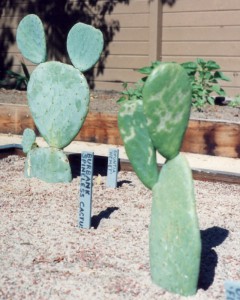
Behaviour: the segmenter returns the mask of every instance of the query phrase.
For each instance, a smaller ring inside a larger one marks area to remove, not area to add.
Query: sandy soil
[[[148,249],[148,231],[151,203],[151,192],[142,185],[133,173],[120,171],[118,179],[119,187],[115,189],[108,189],[105,185],[105,177],[94,177],[92,226],[90,230],[78,229],[77,223],[80,177],[75,177],[71,184],[50,184],[34,179],[26,179],[23,175],[24,158],[10,156],[0,161],[0,299],[20,300],[25,299],[45,300],[50,299],[79,299],[83,300],[96,299],[162,299],[186,299],[186,298],[171,294],[154,285],[150,280]],[[224,281],[229,280],[240,280],[240,220],[239,205],[240,185],[213,183],[195,181],[196,198],[203,248],[198,294],[188,299],[224,299]]]
[[[232,107],[225,105],[216,105],[212,106],[207,104],[201,111],[199,111],[193,107],[191,113],[191,118],[197,119],[201,119],[224,120],[234,122],[240,122],[240,107]],[[119,109],[119,104],[116,103],[120,96],[119,92],[110,91],[98,91],[92,91],[90,99],[90,111],[95,111],[99,112],[112,113],[116,114]],[[27,105],[26,92],[22,91],[0,89],[0,103],[6,103],[23,104]]]

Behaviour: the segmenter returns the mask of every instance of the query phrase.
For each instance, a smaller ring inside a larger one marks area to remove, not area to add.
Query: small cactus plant
[[[68,160],[62,149],[70,143],[78,133],[84,122],[88,112],[89,100],[89,88],[83,72],[89,69],[96,63],[100,56],[103,48],[103,36],[101,32],[93,27],[82,23],[75,24],[68,33],[67,42],[67,48],[69,56],[73,66],[54,61],[46,62],[46,43],[43,25],[38,16],[31,14],[22,19],[17,29],[17,44],[24,57],[36,64],[39,64],[32,73],[27,88],[27,95],[29,107],[37,128],[50,147],[42,149],[36,146],[34,133],[28,129],[24,132],[23,139],[23,149],[27,156],[25,167],[25,175],[28,177],[36,177],[49,182],[68,182],[72,179],[70,167]]]
[[[118,115],[118,124],[128,157],[137,175],[147,188],[152,189],[153,197],[149,235],[149,242],[151,275],[153,282],[171,292],[188,296],[196,293],[200,265],[201,245],[200,234],[196,212],[193,182],[190,168],[184,156],[179,152],[189,119],[191,103],[191,88],[187,74],[181,66],[175,63],[163,63],[155,68],[150,75],[144,85],[143,92],[143,100],[130,100],[122,103]],[[156,160],[156,150],[167,159],[159,175]]]

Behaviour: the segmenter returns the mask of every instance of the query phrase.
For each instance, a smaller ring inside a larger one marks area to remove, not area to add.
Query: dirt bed
[[[148,232],[151,204],[151,192],[142,185],[133,173],[120,171],[118,179],[119,186],[116,190],[106,188],[104,175],[99,181],[94,176],[93,199],[93,214],[92,223],[93,227],[89,230],[79,229],[77,223],[80,178],[76,176],[70,184],[50,184],[34,179],[27,179],[23,177],[24,158],[11,156],[0,160],[0,293],[0,299],[20,300],[77,299],[85,300],[108,299],[149,299],[154,300],[183,299],[187,298],[171,294],[154,285],[150,280],[148,249]],[[239,203],[240,185],[213,183],[195,181],[196,200],[202,239],[202,256],[199,288],[196,295],[188,299],[224,299],[224,281],[229,280],[240,280],[240,222]]]
[[[235,107],[235,108],[225,105],[216,105],[212,106],[207,104],[201,111],[193,108],[191,112],[191,118],[197,119],[201,119],[224,120],[234,122],[240,122],[240,107]],[[120,96],[119,92],[111,91],[102,91],[99,90],[91,92],[90,111],[94,111],[108,113],[117,113],[120,105],[116,103]],[[22,91],[10,90],[0,89],[0,103],[27,104],[26,96],[26,92]]]

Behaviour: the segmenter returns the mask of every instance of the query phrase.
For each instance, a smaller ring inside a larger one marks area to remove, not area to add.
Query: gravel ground
[[[119,188],[109,189],[105,187],[105,177],[94,177],[92,229],[86,230],[77,228],[77,221],[80,177],[76,177],[70,184],[50,184],[34,179],[26,179],[23,175],[24,158],[10,156],[0,160],[0,287],[0,299],[22,300],[73,299],[87,300],[92,299],[151,299],[185,299],[187,298],[168,293],[153,284],[150,279],[148,249],[148,227],[150,218],[151,198],[151,191],[147,190],[131,172],[120,172],[118,178]],[[199,288],[196,295],[187,299],[224,299],[224,281],[229,280],[240,280],[240,220],[239,205],[240,185],[213,183],[195,181],[196,200],[203,246]]]

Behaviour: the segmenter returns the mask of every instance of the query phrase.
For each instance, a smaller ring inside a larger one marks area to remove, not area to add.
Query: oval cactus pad
[[[154,145],[161,155],[168,159],[172,159],[179,153],[181,146],[184,134],[186,130],[190,114],[191,103],[192,99],[191,94],[191,87],[188,76],[184,69],[179,65],[175,63],[163,63],[152,71],[144,86],[143,93],[144,112],[146,116],[149,133]]]
[[[51,147],[60,148],[66,147],[78,133],[84,121],[88,111],[89,99],[89,90],[87,82],[83,74],[73,67],[59,62],[48,62],[41,64],[32,72],[30,80],[28,84],[27,92],[27,96],[30,109],[36,125],[43,137]]]
[[[103,49],[103,36],[101,31],[97,29],[92,26],[84,24],[79,22],[72,27],[68,34],[67,41],[67,48],[69,56],[73,65],[81,71],[83,72],[91,68],[98,60],[100,56]]]
[[[21,52],[25,58],[36,64],[46,61],[46,43],[44,30],[43,25],[39,17],[33,14],[30,14],[23,18],[19,24],[17,31],[16,38],[18,47]]]
[[[153,199],[151,213],[151,220],[149,229],[150,257],[151,277],[156,284],[171,292],[186,296],[192,295],[196,293],[198,281],[201,252],[201,241],[196,209],[194,193],[194,188],[191,170],[184,156],[181,153],[173,159],[168,161],[163,165],[158,181],[153,188]]]
[[[134,100],[130,101],[127,101],[122,104],[119,110],[118,117],[118,123],[121,136],[123,140],[126,152],[135,172],[144,185],[150,189],[151,189],[157,181],[158,177],[158,172],[156,156],[156,151],[153,146],[152,142],[149,136],[146,124],[146,119],[143,113],[142,101],[138,100]]]
[[[131,163],[137,175],[144,185],[150,189],[151,189],[157,181],[158,177],[158,171],[156,157],[156,152],[149,136],[146,124],[146,119],[143,113],[142,101],[134,100],[130,101],[127,101],[122,104],[119,110],[118,117],[118,123],[121,136],[123,140],[126,152]]]
[[[24,153],[28,153],[32,148],[35,143],[36,139],[36,135],[34,131],[31,129],[30,128],[26,128],[23,133],[22,142],[23,151]]]

